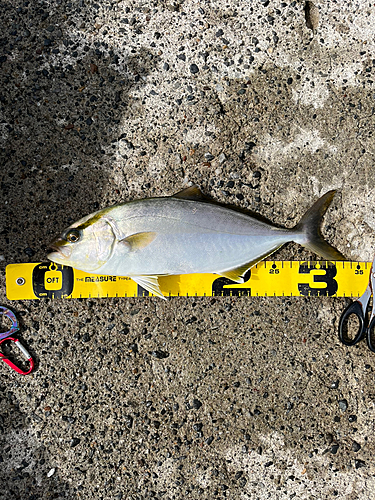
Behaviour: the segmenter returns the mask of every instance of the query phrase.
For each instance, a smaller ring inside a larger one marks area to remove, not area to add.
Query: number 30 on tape
[[[159,277],[160,289],[165,296],[313,296],[357,297],[361,295],[367,284],[371,263],[359,262],[293,261],[262,261],[245,274],[245,283],[239,284],[215,274],[196,274]],[[48,262],[46,263],[33,263],[11,264],[6,267],[6,286],[7,298],[11,300],[19,300],[53,298],[65,298],[142,297],[150,294],[128,277],[89,274],[69,267]]]

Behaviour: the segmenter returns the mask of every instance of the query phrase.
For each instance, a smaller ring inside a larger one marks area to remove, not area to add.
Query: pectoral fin
[[[156,232],[139,232],[141,233],[136,233],[125,238],[121,240],[121,243],[125,243],[125,244],[129,245],[131,251],[138,250],[144,248],[148,245],[154,240],[156,236]]]
[[[138,276],[136,277],[132,276],[132,279],[139,285],[154,295],[166,300],[160,289],[157,276]]]

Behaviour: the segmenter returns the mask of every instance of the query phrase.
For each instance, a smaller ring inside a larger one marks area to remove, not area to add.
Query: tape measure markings
[[[216,274],[197,274],[174,276],[163,276],[159,278],[160,287],[165,296],[232,296],[283,297],[314,296],[357,297],[361,295],[368,282],[367,270],[369,262],[288,261],[262,261],[245,274],[246,282],[240,285]],[[48,262],[50,263],[31,263],[11,264],[6,267],[6,287],[8,300],[21,300],[47,298],[82,298],[129,297],[146,296],[150,294],[128,277],[96,275]]]

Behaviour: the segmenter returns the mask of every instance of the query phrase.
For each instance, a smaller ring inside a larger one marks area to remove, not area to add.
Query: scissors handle
[[[363,337],[366,331],[365,324],[365,320],[363,310],[360,302],[357,300],[349,305],[344,311],[341,316],[339,324],[339,339],[343,344],[348,346],[352,346],[358,343]],[[358,330],[354,338],[349,337],[348,332],[348,321],[351,314],[357,317],[359,321],[359,325]],[[372,345],[371,340],[369,340],[369,347],[372,351]],[[374,328],[375,322],[373,320],[371,323]],[[369,331],[369,339],[370,339],[370,329]]]
[[[367,344],[369,349],[373,352],[375,352],[375,316],[373,316],[367,329]]]

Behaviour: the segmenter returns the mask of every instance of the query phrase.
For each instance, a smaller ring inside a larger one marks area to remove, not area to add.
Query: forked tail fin
[[[314,204],[305,214],[297,225],[292,229],[301,235],[303,239],[296,238],[295,241],[301,244],[306,248],[313,252],[330,261],[341,260],[346,260],[346,258],[337,250],[325,241],[321,233],[321,227],[322,219],[332,200],[336,192],[334,189],[325,194],[318,200]]]

